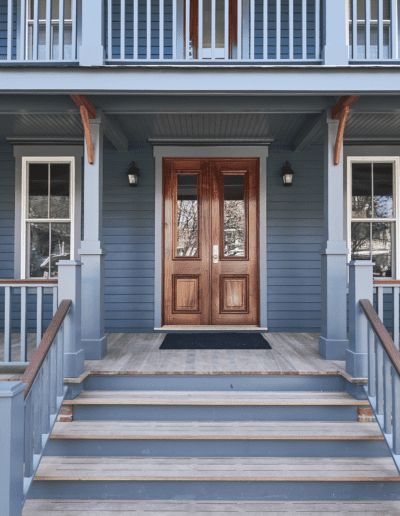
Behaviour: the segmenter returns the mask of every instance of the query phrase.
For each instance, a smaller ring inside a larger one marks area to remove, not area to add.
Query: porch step
[[[220,516],[245,515],[258,516],[269,514],[276,516],[286,516],[312,514],[312,516],[341,516],[350,514],[368,516],[400,516],[400,502],[393,501],[377,502],[341,502],[333,501],[291,502],[223,502],[215,501],[211,502],[179,501],[162,500],[158,501],[116,501],[94,500],[87,501],[81,500],[28,500],[25,505],[22,516],[41,516],[46,513],[51,513],[55,516],[118,516],[122,513],[127,516],[141,515],[154,516],[171,516],[216,515]]]
[[[113,391],[84,391],[72,401],[65,401],[65,404],[74,406],[74,420],[126,420],[149,421],[277,421],[309,420],[330,421],[358,421],[358,407],[369,406],[367,400],[357,400],[345,392],[295,391],[153,391]]]
[[[57,423],[45,451],[45,455],[56,456],[96,456],[201,457],[286,457],[386,457],[390,455],[377,423],[286,421],[281,422],[245,421],[216,422],[210,421],[75,421],[71,423]]]
[[[169,499],[172,493],[175,500],[190,494],[191,500],[213,500],[218,495],[219,500],[292,500],[339,499],[343,500],[368,499],[373,489],[375,499],[400,499],[400,478],[391,458],[354,458],[244,457],[216,458],[81,457],[53,457],[45,456],[42,460],[36,475],[32,494],[39,499],[46,493],[47,498],[69,498],[96,499],[106,491],[108,499]]]
[[[194,440],[198,439],[207,440],[364,440],[384,440],[377,423],[335,422],[305,422],[291,421],[282,423],[278,425],[274,422],[247,421],[243,422],[199,422],[195,421],[187,422],[177,421],[167,422],[115,421],[111,422],[103,421],[77,421],[68,423],[55,423],[51,439],[59,439],[74,440],[78,439],[91,440],[105,439],[110,440],[139,440],[143,439],[158,440]]]

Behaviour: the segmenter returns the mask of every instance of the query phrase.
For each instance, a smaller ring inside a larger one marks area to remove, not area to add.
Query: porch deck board
[[[108,351],[104,360],[85,360],[85,372],[130,374],[175,373],[209,374],[218,373],[281,374],[328,374],[345,373],[345,361],[324,360],[318,353],[318,334],[306,333],[270,333],[264,334],[273,349],[266,350],[160,350],[159,348],[166,334],[146,333],[108,333]],[[20,378],[24,371],[23,367],[0,367],[0,380],[15,380]],[[14,360],[19,360],[19,334],[12,334],[12,356]],[[36,335],[32,332],[28,337],[28,359],[31,358],[36,347]],[[0,333],[0,361],[3,360],[4,335]]]

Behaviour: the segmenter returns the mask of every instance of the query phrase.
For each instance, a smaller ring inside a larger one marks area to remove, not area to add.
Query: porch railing
[[[111,62],[146,60],[158,61],[215,62],[254,62],[267,61],[271,63],[296,61],[296,63],[317,61],[321,59],[320,33],[321,0],[147,0],[144,4],[138,0],[107,0],[106,46],[107,60]]]
[[[28,332],[29,326],[34,326],[36,330],[36,344],[38,347],[42,339],[43,331],[44,309],[44,296],[48,295],[52,296],[52,301],[51,316],[55,315],[58,304],[58,283],[57,279],[44,280],[0,280],[0,288],[4,286],[4,346],[3,361],[0,361],[0,366],[15,366],[20,365],[24,366],[28,365]],[[32,322],[28,321],[28,297],[30,302],[34,303],[36,300],[36,321]],[[18,350],[13,352],[13,346],[12,337],[13,333],[19,333],[20,337],[19,342],[14,342],[14,347],[19,347],[19,361],[15,360],[15,354]],[[19,304],[17,300],[18,294],[20,299]]]
[[[350,62],[393,61],[398,59],[398,11],[399,9],[398,0],[363,0],[362,2],[355,0],[348,0],[348,24],[349,54]]]
[[[0,0],[0,24],[7,29],[0,31],[0,61],[49,63],[62,62],[77,62],[78,36],[78,9],[82,0]]]
[[[397,349],[399,349],[400,303],[399,304],[400,286],[400,281],[398,280],[389,281],[381,280],[374,280],[374,288],[376,288],[377,300],[377,309],[379,318],[384,322],[384,299],[389,302],[390,307],[393,312],[393,317],[392,321],[393,325],[393,340]]]
[[[382,432],[392,455],[397,468],[400,474],[400,353],[369,300],[360,300],[360,305],[368,321],[368,385],[366,389],[366,393]]]
[[[36,350],[21,380],[26,386],[24,393],[24,469],[23,502],[26,498],[47,442],[49,438],[68,388],[64,386],[64,341],[63,322],[72,304],[72,300],[62,300],[39,346]]]

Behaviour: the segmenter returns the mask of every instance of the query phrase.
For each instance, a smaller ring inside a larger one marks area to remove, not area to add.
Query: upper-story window
[[[66,0],[62,2],[58,0],[45,1],[47,0],[27,0],[27,59],[33,59],[36,24],[36,20],[38,19],[37,29],[38,33],[38,47],[37,51],[39,60],[46,60],[46,42],[48,37],[50,40],[50,59],[55,60],[61,59],[60,52],[60,5],[64,4],[63,28],[63,38],[64,60],[73,59],[72,52],[72,32],[73,28],[72,17],[72,0]],[[35,4],[37,5],[38,13],[35,12]]]
[[[388,158],[349,158],[350,181],[349,185],[351,193],[350,209],[350,230],[351,260],[373,260],[373,277],[397,278],[396,269],[398,215],[398,202],[396,193],[397,187],[398,159]]]
[[[73,244],[74,240],[74,226],[73,222],[74,204],[74,158],[69,158],[23,158],[23,213],[22,258],[23,262],[22,267],[27,278],[52,278],[57,276],[57,268],[56,263],[61,260],[69,260],[74,254]]]

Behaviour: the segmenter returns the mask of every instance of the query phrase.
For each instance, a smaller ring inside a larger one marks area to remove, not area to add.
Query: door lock
[[[214,264],[218,263],[219,254],[218,245],[214,245],[213,248],[213,262]]]

